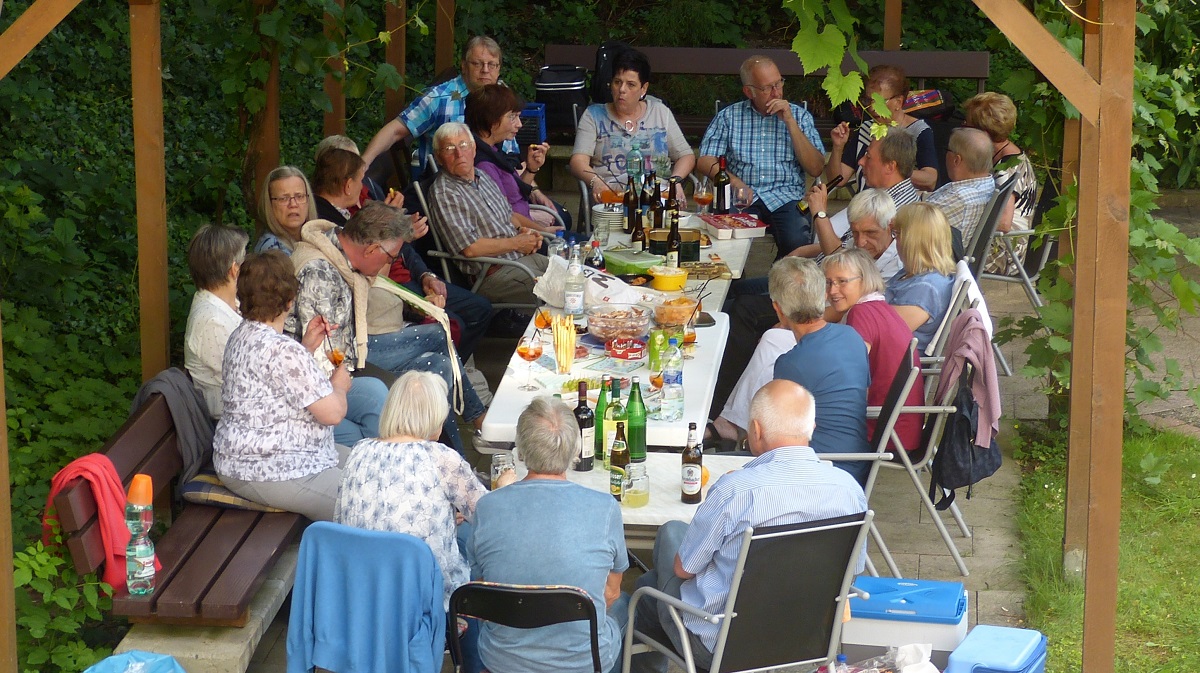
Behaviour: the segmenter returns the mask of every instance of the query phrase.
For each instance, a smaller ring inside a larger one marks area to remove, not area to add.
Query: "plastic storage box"
[[[985,625],[979,625],[974,628],[950,656],[944,673],[1044,673],[1047,653],[1047,637],[1035,630]]]
[[[967,632],[967,596],[962,583],[863,576],[854,580],[854,586],[869,593],[870,599],[851,598],[850,606],[852,618],[843,625],[842,640],[843,650],[852,663],[885,653],[887,648],[916,643],[929,643],[933,645],[931,662],[940,669],[946,666],[949,654],[962,642]]]
[[[531,144],[540,144],[546,141],[547,136],[546,123],[546,107],[544,103],[527,103],[520,116],[523,125],[516,135],[516,142],[523,148]]]

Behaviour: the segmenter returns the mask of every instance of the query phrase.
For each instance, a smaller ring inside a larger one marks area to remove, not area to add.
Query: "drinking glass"
[[[700,214],[707,214],[714,197],[713,189],[708,176],[702,178],[696,187],[694,193],[694,201],[700,208]]]
[[[497,483],[505,471],[515,470],[514,459],[512,455],[507,453],[492,454],[490,477],[491,475],[491,490],[495,490],[499,487]]]
[[[605,210],[614,212],[619,210],[624,201],[625,191],[625,186],[619,182],[612,182],[610,183],[605,183],[605,190],[600,193],[600,201],[605,204]]]
[[[737,187],[734,193],[734,206],[741,212],[745,212],[752,202],[751,192],[749,187]]]
[[[517,347],[517,354],[528,363],[527,376],[526,383],[517,389],[527,391],[535,391],[540,389],[540,386],[535,385],[532,381],[532,370],[533,362],[540,358],[543,352],[543,347],[539,331],[536,331],[529,335],[522,336]]]
[[[671,170],[671,162],[669,156],[662,154],[653,155],[652,164],[658,176],[660,177],[669,175]]]

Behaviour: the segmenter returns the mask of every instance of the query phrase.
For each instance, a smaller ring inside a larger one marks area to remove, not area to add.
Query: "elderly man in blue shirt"
[[[806,191],[806,174],[816,177],[824,170],[824,148],[812,117],[807,110],[782,98],[784,81],[775,63],[765,56],[756,55],[747,59],[739,70],[746,100],[728,106],[712,120],[702,140],[697,168],[698,172],[711,176],[720,157],[727,157],[727,167],[733,188],[750,187],[753,191],[753,201],[748,210],[770,225],[780,256],[812,241],[811,222],[795,207]]]
[[[755,457],[744,468],[722,476],[711,486],[706,499],[698,508],[690,524],[672,520],[660,528],[653,553],[655,569],[639,579],[639,586],[653,586],[694,606],[714,614],[722,611],[730,589],[745,528],[799,523],[864,512],[868,506],[863,490],[849,473],[821,461],[809,444],[815,425],[815,401],[801,385],[785,380],[772,380],[752,398],[748,434],[749,449]],[[682,651],[682,637],[665,605],[651,599],[638,603],[634,627],[661,642],[671,641],[677,651]],[[683,612],[682,617],[698,668],[710,668],[719,627]],[[633,657],[633,670],[641,673],[666,671],[666,657],[655,652]],[[857,571],[864,569],[865,547],[860,552]]]

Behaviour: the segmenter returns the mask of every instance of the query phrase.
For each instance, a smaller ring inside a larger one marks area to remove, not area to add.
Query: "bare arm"
[[[308,405],[307,408],[317,421],[323,425],[330,426],[340,423],[344,418],[347,411],[347,403],[346,394],[350,386],[350,377],[344,365],[340,365],[333,373],[329,379],[333,387],[333,392]]]
[[[924,191],[932,191],[936,189],[938,178],[938,172],[936,167],[931,167],[920,168],[913,171],[910,179],[913,185],[918,189]]]
[[[923,309],[914,305],[893,305],[893,307],[909,328],[915,332],[930,319],[930,315]]]
[[[513,225],[519,229],[523,228],[542,232],[553,233],[564,228],[557,225],[551,226],[543,225],[534,221],[530,218],[521,214],[514,212],[511,221]]]
[[[496,256],[515,251],[521,254],[530,254],[537,251],[542,245],[542,236],[535,231],[526,230],[515,236],[508,238],[479,238],[462,250],[462,254],[467,257]]]
[[[381,154],[385,152],[395,143],[403,140],[410,135],[409,128],[398,120],[394,119],[382,127],[370,141],[366,149],[362,154],[362,158],[368,166]]]
[[[678,159],[674,164],[671,175],[676,177],[685,178],[693,171],[697,164],[696,157],[694,153],[689,152]]]
[[[615,601],[619,598],[621,591],[621,586],[623,577],[623,573],[619,572],[610,572],[607,578],[605,588],[605,600],[606,608],[612,606]]]
[[[824,168],[824,179],[827,184],[840,175],[845,180],[849,180],[854,174],[856,169],[852,166],[848,166],[842,162],[842,158],[846,144],[849,142],[850,132],[848,123],[843,122],[831,130],[832,149]]]

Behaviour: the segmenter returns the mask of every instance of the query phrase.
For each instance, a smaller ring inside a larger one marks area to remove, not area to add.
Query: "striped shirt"
[[[722,612],[729,593],[744,531],[749,527],[799,523],[864,512],[867,508],[867,501],[862,489],[850,474],[830,464],[821,463],[812,448],[801,446],[776,448],[748,462],[744,468],[722,476],[710,488],[707,498],[698,508],[678,551],[683,569],[697,576],[681,585],[681,600],[713,614]],[[719,627],[685,613],[682,618],[688,630],[697,635],[710,651],[714,649]],[[862,572],[865,560],[865,545],[857,562],[857,571]],[[779,569],[786,573],[794,569]]]
[[[464,122],[466,99],[469,92],[462,75],[460,75],[448,81],[430,88],[397,116],[397,120],[406,126],[412,138],[419,143],[418,150],[419,162],[414,173],[413,179],[418,178],[433,150],[432,140],[433,132],[445,122]],[[501,150],[506,153],[519,153],[519,147],[514,139],[505,140]]]
[[[774,115],[761,115],[748,100],[743,100],[720,111],[710,124],[700,146],[700,156],[727,157],[729,170],[754,190],[756,196],[769,210],[774,211],[789,202],[802,199],[806,189],[806,180],[803,169],[795,153],[785,121]],[[824,147],[810,112],[795,104],[791,104],[791,111],[805,137],[819,152],[824,153]]]
[[[457,255],[480,238],[508,238],[518,235],[518,230],[512,223],[513,209],[494,181],[476,168],[474,181],[467,182],[445,171],[439,172],[430,189],[431,220],[450,251]],[[478,262],[457,262],[462,271],[470,276],[476,276],[484,266]],[[515,250],[493,256],[513,260],[520,259],[523,255]]]

